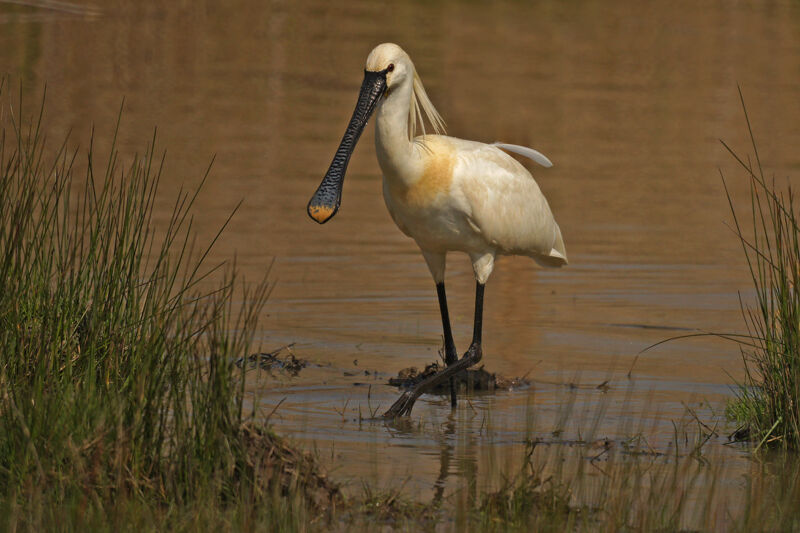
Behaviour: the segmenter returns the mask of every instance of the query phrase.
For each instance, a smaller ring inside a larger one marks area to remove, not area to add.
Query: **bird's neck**
[[[377,112],[375,140],[377,157],[384,175],[388,180],[405,182],[413,179],[418,158],[415,154],[413,142],[409,140],[408,127],[408,118],[412,95],[411,83],[394,89],[384,97]]]

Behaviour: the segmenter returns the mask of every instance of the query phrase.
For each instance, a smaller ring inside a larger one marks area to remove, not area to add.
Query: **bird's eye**
[[[393,63],[391,64],[389,64],[388,68],[387,66],[387,71],[390,72],[392,72],[393,71],[395,67]]]

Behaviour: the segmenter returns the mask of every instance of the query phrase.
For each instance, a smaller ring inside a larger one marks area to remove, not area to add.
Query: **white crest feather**
[[[413,91],[409,113],[409,137],[412,141],[417,134],[417,127],[419,126],[424,136],[426,132],[423,117],[427,118],[433,128],[435,133],[440,134],[445,134],[445,124],[442,118],[437,111],[428,97],[421,80],[415,70],[413,84]]]
[[[521,155],[530,159],[542,166],[546,168],[552,167],[553,163],[545,156],[541,153],[531,148],[518,145],[495,142],[491,144],[508,151]]]

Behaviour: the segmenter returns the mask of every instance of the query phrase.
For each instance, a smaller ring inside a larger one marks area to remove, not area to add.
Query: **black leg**
[[[482,355],[481,341],[484,285],[477,282],[476,289],[475,316],[472,345],[462,358],[449,365],[444,369],[418,383],[413,389],[405,391],[401,396],[387,411],[383,416],[388,419],[392,419],[396,417],[409,415],[417,398],[426,391],[432,389],[437,385],[454,376],[459,372],[464,371],[480,362]]]
[[[481,345],[482,333],[482,324],[483,304],[485,284],[482,284],[476,281],[476,291],[475,306],[474,323],[473,336],[471,345],[464,357],[471,356],[482,353]]]
[[[442,321],[444,335],[445,349],[445,362],[448,367],[457,361],[458,357],[452,334],[447,304],[444,281],[436,284],[437,291]],[[451,405],[454,409],[457,404],[455,383],[453,378],[450,378],[450,385]]]

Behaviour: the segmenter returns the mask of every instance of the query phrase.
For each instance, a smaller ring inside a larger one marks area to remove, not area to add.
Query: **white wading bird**
[[[398,45],[387,43],[375,47],[367,58],[364,78],[355,110],[331,165],[307,207],[309,215],[320,224],[330,220],[339,209],[345,171],[355,145],[373,111],[377,108],[375,139],[377,156],[383,175],[383,194],[388,211],[401,231],[415,240],[421,250],[436,284],[444,333],[446,368],[403,394],[384,416],[392,417],[410,414],[414,401],[426,390],[445,379],[450,379],[451,403],[455,408],[456,398],[452,375],[481,361],[481,336],[484,287],[493,269],[496,255],[526,255],[547,268],[567,265],[567,256],[559,227],[544,196],[530,173],[503,149],[524,156],[547,168],[553,165],[545,156],[530,148],[498,143],[491,145],[441,135],[444,129],[443,121],[428,98],[410,57]],[[444,285],[446,254],[450,251],[461,251],[470,255],[476,280],[476,295],[473,338],[468,351],[459,360],[451,332]],[[423,113],[436,131],[436,135],[424,135]],[[423,135],[416,136],[418,126],[423,128]]]

